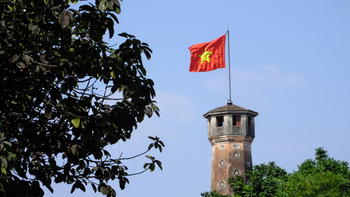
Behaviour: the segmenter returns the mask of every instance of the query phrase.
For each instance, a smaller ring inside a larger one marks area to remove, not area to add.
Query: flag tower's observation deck
[[[246,172],[252,169],[251,144],[255,136],[255,128],[254,119],[258,114],[257,112],[235,105],[230,102],[227,105],[216,108],[204,114],[204,117],[208,119],[208,137],[212,147],[212,163],[211,186],[211,191],[216,191],[224,195],[232,194],[232,191],[228,183],[228,178],[234,176],[241,176],[246,180]]]

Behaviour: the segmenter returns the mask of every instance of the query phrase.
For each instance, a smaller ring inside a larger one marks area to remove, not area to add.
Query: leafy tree
[[[287,181],[284,184],[277,196],[282,197],[290,197],[294,196],[299,197],[312,197],[316,196],[323,197],[343,197],[350,196],[350,170],[347,162],[342,161],[338,161],[328,156],[326,151],[321,148],[316,149],[315,160],[307,160],[301,164],[296,172],[290,174]]]
[[[278,190],[287,179],[287,172],[283,169],[279,167],[273,162],[269,162],[268,164],[261,164],[253,167],[253,169],[248,175],[248,180],[246,184],[242,177],[238,176],[230,178],[229,181],[232,188],[234,189],[236,196],[248,197],[271,197],[275,195]]]
[[[161,169],[161,162],[147,154],[152,148],[161,151],[164,144],[157,137],[150,137],[151,143],[144,153],[129,157],[113,156],[106,150],[106,146],[130,139],[131,135],[145,116],[151,117],[153,113],[160,115],[153,99],[155,94],[153,81],[146,76],[142,55],[149,59],[152,51],[147,44],[126,33],[119,34],[121,40],[120,45],[114,48],[104,41],[103,37],[108,34],[110,38],[114,38],[114,24],[119,22],[116,15],[120,12],[120,0],[96,0],[94,5],[86,1],[72,0],[39,0],[33,1],[14,0],[0,2],[0,153],[0,196],[44,196],[40,185],[46,186],[53,193],[52,182],[72,184],[71,193],[78,189],[85,191],[87,185],[91,185],[92,189],[108,196],[117,196],[110,184],[113,180],[118,181],[122,190],[128,182],[128,176],[154,170],[157,166]],[[148,160],[140,172],[130,173],[123,161],[137,157],[145,154]]]
[[[297,171],[288,174],[285,170],[279,167],[273,162],[266,164],[261,164],[253,167],[252,171],[248,173],[248,180],[246,183],[242,177],[233,177],[229,179],[230,186],[235,193],[234,197],[346,197],[350,196],[350,169],[348,163],[344,161],[339,161],[329,157],[324,149],[317,148],[314,160],[308,159],[299,166]],[[201,196],[208,197],[225,197],[214,192],[204,193]]]
[[[282,185],[282,184],[287,178],[287,172],[283,169],[279,167],[273,162],[269,162],[268,164],[262,164],[254,166],[252,171],[248,173],[248,180],[246,183],[241,176],[230,177],[229,181],[230,185],[234,192],[236,197],[271,197],[275,195],[278,190]],[[226,197],[214,192],[207,193],[203,193],[202,196],[205,197]]]

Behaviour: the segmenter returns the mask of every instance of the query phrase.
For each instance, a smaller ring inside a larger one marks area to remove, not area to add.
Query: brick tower
[[[251,144],[255,136],[254,118],[259,114],[251,110],[240,107],[229,102],[227,105],[214,109],[204,114],[204,117],[208,119],[208,137],[212,147],[212,163],[211,186],[211,190],[216,191],[224,195],[232,194],[232,191],[227,181],[229,177],[240,175],[246,180],[246,172],[252,168]]]

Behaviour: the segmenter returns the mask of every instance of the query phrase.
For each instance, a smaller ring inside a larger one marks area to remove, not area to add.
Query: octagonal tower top
[[[237,139],[237,138],[250,142],[254,139],[255,135],[255,131],[254,118],[259,114],[252,110],[241,107],[233,104],[229,102],[227,105],[216,108],[204,114],[204,117],[208,119],[208,136],[211,143],[215,143],[224,140],[233,139]]]

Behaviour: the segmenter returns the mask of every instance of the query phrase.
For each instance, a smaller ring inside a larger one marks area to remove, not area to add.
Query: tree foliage
[[[201,193],[201,196],[204,197],[223,197],[225,196],[221,195],[215,191],[211,192],[207,192]]]
[[[246,182],[240,177],[233,177],[229,179],[231,187],[235,193],[234,197],[345,197],[350,196],[350,169],[348,163],[344,161],[339,161],[329,157],[324,149],[318,147],[315,154],[315,159],[309,159],[302,163],[295,172],[288,173],[273,162],[266,164],[261,164],[253,167],[253,170],[248,175],[248,181]],[[204,193],[201,196],[208,197],[225,197],[214,192]]]
[[[253,170],[249,173],[248,178],[248,184],[245,183],[241,176],[232,177],[229,181],[231,186],[234,190],[237,196],[262,197],[273,197],[281,186],[286,181],[287,177],[287,172],[283,169],[279,167],[273,162],[270,162],[266,164],[261,164],[253,167]]]
[[[350,169],[347,162],[343,161],[339,161],[329,157],[323,148],[316,149],[315,160],[307,160],[301,164],[296,172],[290,174],[287,181],[282,185],[284,186],[280,188],[279,197],[291,197],[298,196],[307,197],[311,196],[328,197],[343,197],[350,196]]]
[[[153,81],[146,76],[142,55],[149,59],[152,52],[148,45],[132,35],[125,33],[119,34],[119,45],[114,48],[104,41],[105,34],[114,39],[114,24],[119,22],[117,16],[120,12],[120,0],[97,0],[92,4],[86,1],[72,0],[40,0],[34,1],[15,0],[0,2],[0,153],[0,191],[3,196],[44,196],[40,184],[45,186],[53,193],[52,182],[72,184],[71,193],[78,189],[85,191],[88,184],[93,190],[109,196],[117,196],[109,182],[116,180],[122,190],[128,182],[128,176],[132,175],[123,161],[147,154],[151,149],[162,151],[163,144],[158,137],[150,137],[151,143],[144,153],[130,157],[114,157],[106,150],[106,146],[130,139],[132,133],[145,116],[150,117],[155,113],[160,115],[154,100],[155,93]],[[152,171],[157,167],[161,167],[161,163],[152,156],[147,155],[148,160],[138,174],[147,171]]]

